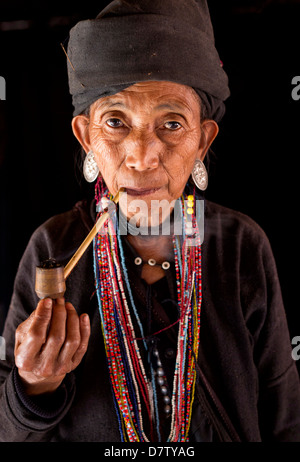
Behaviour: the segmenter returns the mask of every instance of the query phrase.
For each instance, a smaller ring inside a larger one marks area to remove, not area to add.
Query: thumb
[[[42,331],[46,332],[51,319],[52,313],[52,299],[44,299],[39,302],[36,309],[30,315],[24,322],[19,325],[16,331],[16,339],[15,346],[17,347],[23,340],[25,336],[29,331],[31,329]]]

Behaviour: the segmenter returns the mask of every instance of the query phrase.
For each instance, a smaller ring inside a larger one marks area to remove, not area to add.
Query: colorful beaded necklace
[[[156,384],[156,370],[150,365],[151,378],[146,373],[137,339],[143,339],[144,358],[149,357],[148,345],[135,304],[128,277],[124,253],[118,227],[118,222],[116,214],[105,222],[104,227],[94,240],[94,264],[95,280],[103,335],[114,402],[122,441],[127,442],[146,442],[160,440],[159,419]],[[200,236],[193,207],[195,196],[183,194],[180,200],[182,216],[182,236],[173,236],[178,304],[179,309],[177,351],[171,400],[171,418],[170,431],[167,442],[183,442],[188,440],[196,376],[195,362],[198,355],[202,293],[201,288],[201,245],[195,245],[195,239]],[[145,434],[145,418],[148,422],[149,435]],[[107,190],[100,195],[110,198]],[[138,326],[136,332],[134,326]]]

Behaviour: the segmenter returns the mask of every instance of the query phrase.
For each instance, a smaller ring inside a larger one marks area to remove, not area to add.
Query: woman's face
[[[130,207],[142,200],[150,212],[152,201],[166,201],[170,203],[180,197],[191,173],[196,158],[203,159],[211,143],[217,134],[218,128],[215,122],[207,120],[200,124],[200,100],[191,88],[176,83],[151,81],[138,83],[117,94],[99,99],[91,107],[89,117],[80,115],[73,119],[73,130],[86,152],[93,151],[101,174],[110,192],[115,195],[121,187],[127,192],[127,210],[123,210],[127,217],[131,217]]]

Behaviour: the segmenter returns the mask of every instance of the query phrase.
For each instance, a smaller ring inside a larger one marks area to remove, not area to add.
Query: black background
[[[292,78],[300,74],[300,1],[219,1],[209,0],[209,4],[214,27],[217,47],[230,81],[231,96],[227,104],[227,112],[220,126],[220,133],[214,144],[210,164],[210,183],[206,194],[208,198],[249,215],[264,229],[270,240],[277,263],[291,336],[300,336],[298,207],[299,167],[300,142],[299,138],[300,116],[300,102],[292,99]],[[66,59],[60,44],[66,41],[69,29],[80,19],[93,18],[109,1],[83,2],[81,6],[73,2],[0,0],[0,75],[6,79],[6,100],[0,102],[0,334],[8,307],[17,266],[30,236],[36,227],[52,215],[65,211],[90,191],[82,178],[78,166],[79,146],[71,131],[72,106],[67,84]]]

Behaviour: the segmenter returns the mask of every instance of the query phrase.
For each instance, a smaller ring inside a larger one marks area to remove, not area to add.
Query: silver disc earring
[[[195,162],[191,175],[194,182],[198,189],[202,190],[202,191],[206,190],[206,189],[208,185],[208,176],[206,168],[204,164],[200,159],[196,159]]]
[[[94,153],[91,151],[89,151],[85,158],[83,166],[83,173],[84,177],[87,182],[91,183],[97,179],[99,173],[99,169],[97,164],[95,160]]]

